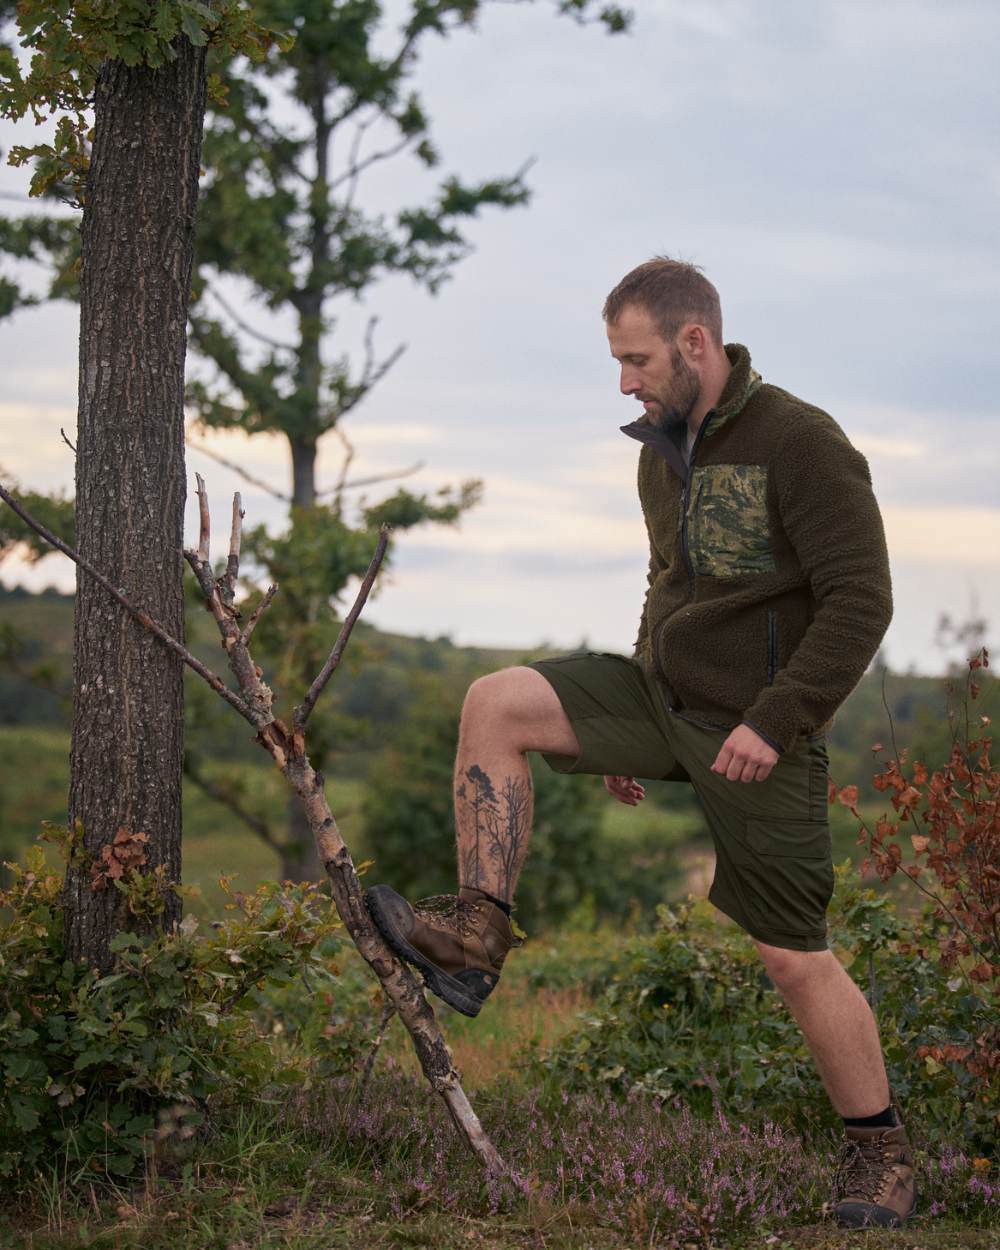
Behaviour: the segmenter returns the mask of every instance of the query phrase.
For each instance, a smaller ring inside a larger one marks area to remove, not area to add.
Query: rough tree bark
[[[137,594],[174,637],[183,638],[184,366],[206,87],[205,51],[181,36],[174,43],[177,59],[155,70],[110,59],[101,67],[95,91],[95,127],[81,229],[79,400],[76,485],[76,531],[79,552],[126,593]],[[182,661],[141,627],[91,579],[78,573],[75,616],[74,685],[69,821],[82,823],[87,851],[98,855],[120,828],[147,834],[145,869],[162,864],[170,881],[180,881],[183,718]],[[93,890],[89,870],[70,866],[64,892],[67,953],[104,969],[110,965],[109,941],[127,922],[122,894],[112,888]],[[163,922],[179,920],[179,898],[167,892]]]

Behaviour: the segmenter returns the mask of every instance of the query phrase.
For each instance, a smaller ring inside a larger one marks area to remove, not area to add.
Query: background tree
[[[315,480],[319,441],[361,403],[402,353],[402,345],[379,357],[375,342],[376,318],[366,321],[361,360],[320,352],[336,330],[328,309],[333,301],[357,300],[386,276],[401,273],[433,295],[471,249],[464,226],[485,207],[509,208],[527,203],[529,192],[521,171],[472,183],[446,176],[427,202],[401,206],[391,214],[364,209],[359,198],[364,173],[389,158],[409,158],[425,170],[440,164],[425,111],[409,85],[423,42],[475,23],[489,0],[415,0],[406,7],[394,48],[381,52],[389,36],[387,7],[378,0],[255,0],[253,15],[265,28],[295,30],[294,47],[271,45],[253,62],[222,39],[209,46],[207,68],[216,90],[208,105],[189,324],[192,345],[215,368],[214,380],[189,380],[186,399],[201,427],[281,434],[290,446],[291,490],[269,489],[290,503],[290,529],[276,538],[259,527],[246,535],[245,552],[260,574],[283,587],[257,643],[282,688],[297,688],[323,659],[344,588],[364,570],[379,525],[388,522],[397,530],[428,522],[453,523],[479,498],[480,484],[469,481],[429,496],[399,489],[378,504],[348,508],[350,444],[336,483],[323,492]],[[72,294],[72,241],[47,221],[9,221],[0,239],[14,255],[49,256],[55,275],[50,295]],[[321,877],[311,837],[296,804],[289,804],[287,831],[271,840],[280,854],[282,877],[297,879]],[[239,279],[248,286],[246,303],[276,315],[293,313],[295,332],[283,338],[250,324],[218,288],[222,277]],[[616,6],[587,0],[558,0],[556,11],[582,22],[596,20],[612,33],[627,28],[627,16]],[[312,732],[313,761],[322,768],[335,742],[344,740],[345,723],[324,712]],[[12,286],[7,299],[11,309],[31,300]],[[59,195],[59,178],[51,176],[44,188]],[[195,765],[189,773],[205,785],[205,774]],[[202,703],[206,723],[219,714]],[[257,834],[264,825],[246,812]]]
[[[206,33],[188,5],[161,4],[155,14],[113,4],[95,18],[28,2],[17,8],[21,42],[35,52],[26,77],[9,49],[0,66],[0,109],[13,118],[45,106],[63,109],[54,149],[30,153],[41,159],[32,190],[41,191],[62,177],[82,207],[78,272],[81,315],[75,525],[77,548],[100,570],[180,637],[183,633],[182,532],[185,491],[183,397],[185,349],[206,86]],[[178,921],[181,840],[180,805],[183,715],[181,663],[86,578],[80,578],[75,599],[74,694],[68,827],[76,832],[64,889],[66,954],[104,969],[112,963],[111,938],[125,925]],[[130,916],[125,883],[141,863],[161,888],[140,916]],[[244,14],[227,31],[248,47]],[[202,8],[201,21],[225,29],[217,14]],[[85,135],[84,110],[94,108],[94,127]],[[5,301],[17,303],[8,286]]]

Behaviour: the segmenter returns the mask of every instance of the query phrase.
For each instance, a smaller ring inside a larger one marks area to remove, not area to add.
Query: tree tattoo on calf
[[[474,764],[464,772],[464,779],[456,789],[456,805],[459,815],[459,827],[466,831],[461,859],[461,884],[484,890],[507,902],[511,901],[522,861],[526,853],[531,818],[532,790],[530,775],[526,781],[510,776],[504,778],[498,790],[489,776],[480,766]]]

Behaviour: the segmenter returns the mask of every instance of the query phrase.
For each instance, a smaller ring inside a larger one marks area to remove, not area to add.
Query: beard
[[[658,406],[658,410],[650,414],[649,418],[652,424],[668,432],[676,430],[686,425],[689,417],[700,397],[701,385],[699,376],[686,362],[679,350],[674,345],[671,352],[672,377],[670,382],[660,393],[649,396]]]

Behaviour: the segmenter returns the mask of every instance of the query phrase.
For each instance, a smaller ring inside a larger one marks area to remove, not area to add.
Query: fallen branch
[[[383,526],[375,556],[354,606],[327,661],[298,710],[291,729],[272,714],[273,695],[250,656],[247,631],[241,631],[230,585],[238,576],[242,512],[238,494],[234,499],[229,558],[224,576],[215,578],[210,562],[210,513],[204,483],[198,476],[200,531],[198,550],[184,552],[215,620],[241,694],[237,695],[88,562],[27,513],[1,484],[0,495],[26,524],[98,581],[132,616],[176,653],[257,730],[257,740],[270,754],[299,799],[315,839],[319,856],[329,877],[336,908],[357,949],[378,977],[387,999],[410,1033],[424,1076],[441,1097],[456,1128],[490,1175],[515,1174],[504,1162],[483,1129],[461,1085],[460,1075],[435,1017],[413,972],[389,950],[367,911],[353,861],[337,827],[326,796],[323,777],[312,768],[305,749],[304,723],[342,654],[376,576],[385,550],[389,530]]]

